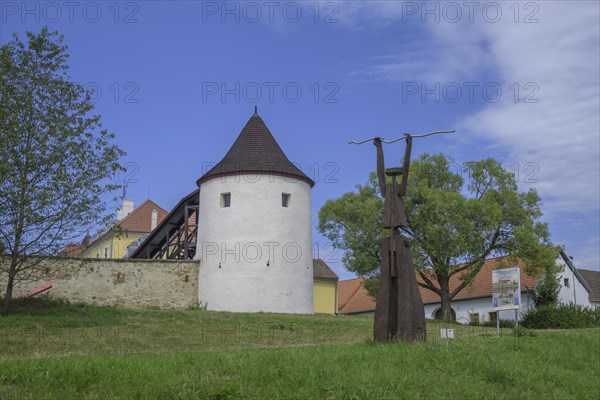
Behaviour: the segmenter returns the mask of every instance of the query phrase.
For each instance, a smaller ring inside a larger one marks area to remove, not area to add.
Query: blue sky
[[[0,43],[6,43],[14,32],[38,31],[44,24],[63,33],[69,48],[72,79],[99,89],[96,105],[105,127],[117,135],[117,143],[128,153],[124,161],[129,169],[119,180],[129,179],[128,194],[138,205],[149,196],[167,210],[195,187],[195,181],[211,163],[219,162],[251,115],[255,106],[290,159],[318,182],[313,190],[313,227],[322,203],[353,189],[374,169],[374,147],[347,145],[347,141],[371,136],[396,137],[406,132],[416,133],[442,129],[457,129],[457,134],[416,141],[413,153],[444,152],[460,162],[493,156],[518,173],[520,189],[536,188],[542,197],[544,213],[554,242],[563,244],[579,268],[599,269],[600,233],[600,3],[593,1],[483,2],[319,1],[301,2],[121,1],[39,2],[1,1],[0,6]],[[314,240],[326,260],[342,278],[350,277],[324,239],[314,230]],[[388,162],[401,161],[402,145],[388,147]]]

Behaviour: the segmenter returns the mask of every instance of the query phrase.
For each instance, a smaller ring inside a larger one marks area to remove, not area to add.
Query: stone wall
[[[20,294],[47,283],[51,283],[53,287],[47,292],[50,297],[65,299],[74,302],[82,302],[87,304],[136,308],[153,308],[176,309],[198,306],[198,282],[200,261],[191,261],[112,259],[50,258],[39,263],[35,268],[36,281],[18,283],[13,293],[15,297]],[[0,274],[0,290],[3,296],[6,289],[7,274]],[[5,258],[0,260],[5,268],[9,260]]]

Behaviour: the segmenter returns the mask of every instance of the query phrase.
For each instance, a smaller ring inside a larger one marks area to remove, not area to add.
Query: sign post
[[[515,314],[520,307],[521,301],[520,278],[520,268],[516,267],[512,268],[492,270],[492,295],[493,307],[496,312],[497,328],[497,335],[500,336],[500,323],[499,312],[503,310],[515,310]]]
[[[500,326],[499,311],[496,311],[496,315],[497,325],[496,323],[497,331],[497,335],[499,338],[500,334]]]

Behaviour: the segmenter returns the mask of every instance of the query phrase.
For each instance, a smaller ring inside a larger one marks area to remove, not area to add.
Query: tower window
[[[564,286],[566,287],[570,287],[569,279],[568,278],[564,278]]]
[[[231,205],[231,193],[222,193],[221,196],[221,207],[230,207]]]
[[[285,207],[289,207],[290,199],[291,195],[287,193],[282,193],[282,206]]]

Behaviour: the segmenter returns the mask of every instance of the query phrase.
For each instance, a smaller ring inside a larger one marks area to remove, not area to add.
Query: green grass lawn
[[[429,322],[428,331],[430,339],[427,343],[379,345],[371,342],[372,318],[297,315],[220,313],[197,310],[172,311],[156,310],[129,310],[68,304],[35,300],[21,305],[14,315],[0,319],[0,399],[45,398],[75,399],[134,398],[205,398],[209,399],[272,398],[416,399],[423,398],[468,399],[600,399],[600,329],[537,332],[531,337],[515,337],[508,328],[499,339],[494,328],[452,326],[458,339],[447,341],[438,338],[440,323]]]

